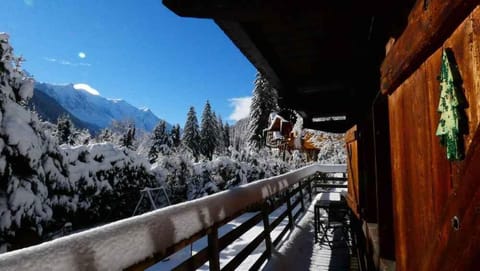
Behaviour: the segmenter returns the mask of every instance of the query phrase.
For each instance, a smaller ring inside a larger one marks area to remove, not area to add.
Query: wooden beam
[[[313,0],[303,0],[299,2],[295,1],[259,0],[228,1],[226,0],[204,0],[200,1],[194,0],[162,0],[163,4],[178,15],[184,17],[208,18],[241,21],[248,21],[261,20],[267,17],[276,17],[298,13],[313,12],[333,7],[338,8],[345,8],[352,5],[350,3],[336,2],[329,2],[325,3],[321,1]]]
[[[429,1],[417,1],[410,14],[408,24],[403,33],[393,45],[386,56],[381,66],[381,89],[384,94],[391,93],[407,78],[436,50],[437,50],[456,28],[480,2],[479,0],[431,0]]]
[[[276,17],[286,15],[311,13],[333,8],[343,10],[351,8],[357,12],[369,15],[381,14],[385,14],[385,10],[391,10],[392,5],[403,2],[398,0],[393,1],[375,0],[371,0],[358,2],[354,1],[324,1],[312,0],[290,1],[266,0],[247,0],[239,1],[217,0],[162,0],[163,4],[179,16],[185,17],[208,18],[244,21],[264,19],[266,17]]]

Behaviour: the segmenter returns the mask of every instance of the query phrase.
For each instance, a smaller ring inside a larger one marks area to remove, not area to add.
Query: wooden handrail
[[[87,270],[91,269],[102,270],[141,269],[149,266],[207,234],[212,233],[212,229],[217,228],[254,206],[296,184],[301,180],[318,172],[345,172],[346,165],[324,165],[315,164],[281,175],[261,180],[199,199],[171,206],[135,217],[129,218],[51,241],[35,246],[7,253],[0,255],[0,270]]]

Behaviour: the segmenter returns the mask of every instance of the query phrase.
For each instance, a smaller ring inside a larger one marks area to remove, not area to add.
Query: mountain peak
[[[78,84],[63,86],[44,83],[35,85],[35,91],[40,91],[57,101],[64,109],[83,122],[88,123],[100,128],[108,127],[114,121],[133,121],[138,129],[148,131],[152,131],[160,119],[151,111],[138,108],[121,99],[110,99],[102,97],[97,91],[86,84]]]
[[[92,95],[99,96],[100,94],[97,90],[87,84],[83,83],[79,83],[74,85],[73,84],[73,88],[77,90],[81,90],[85,91],[90,94]]]
[[[147,107],[139,107],[140,110],[144,112],[150,112],[151,110]]]

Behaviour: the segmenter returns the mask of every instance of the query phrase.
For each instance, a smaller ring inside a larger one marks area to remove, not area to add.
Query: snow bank
[[[24,249],[0,255],[0,270],[118,270],[123,269],[143,260],[157,252],[163,252],[170,246],[194,235],[201,230],[236,214],[253,204],[262,201],[272,195],[319,171],[324,172],[346,172],[346,165],[324,165],[315,164],[278,176],[254,182],[199,199],[172,206],[142,215],[115,222],[107,225]]]

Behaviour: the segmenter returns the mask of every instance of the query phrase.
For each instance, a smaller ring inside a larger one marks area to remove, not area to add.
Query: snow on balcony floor
[[[313,227],[314,215],[313,208],[314,204],[310,204],[306,214],[300,217],[295,224],[295,228],[293,232],[286,235],[283,240],[276,249],[273,249],[272,259],[266,264],[263,270],[268,271],[295,270],[301,271],[306,270],[350,270],[350,257],[348,248],[340,246],[332,250],[325,244],[314,243],[314,227]],[[206,246],[206,238],[203,238],[198,241],[184,249],[169,257],[167,261],[161,262],[148,269],[148,271],[152,271],[169,270],[176,266],[189,257],[192,253],[194,254]],[[263,230],[262,221],[238,240],[221,252],[220,259],[221,266],[224,266],[230,260],[244,247]],[[256,213],[246,213],[220,228],[219,232],[221,236],[252,217]],[[265,249],[263,242],[236,270],[248,270],[249,268],[261,254]],[[286,218],[272,233],[272,239],[274,239],[288,222]],[[270,215],[271,222],[281,212],[285,210],[286,206],[284,205]],[[207,263],[198,270],[209,270]],[[298,211],[297,207],[294,211],[294,214]]]
[[[273,250],[272,257],[263,270],[268,271],[293,270],[303,271],[304,270],[328,270],[332,271],[341,270],[349,270],[351,261],[348,247],[342,246],[335,247],[332,250],[328,245],[324,244],[315,243],[314,228],[314,204],[311,204],[306,213],[296,224],[294,231],[286,237],[284,242],[280,244],[279,248]]]
[[[194,254],[201,250],[207,246],[207,238],[204,237],[167,258],[166,260],[162,261],[147,269],[147,271],[157,271],[170,270],[172,269]],[[263,222],[260,222],[244,234],[241,237],[221,251],[220,256],[220,264],[222,268],[231,260],[257,236],[263,231]],[[223,226],[219,228],[219,236],[221,237],[242,224],[258,213],[253,212],[249,212],[240,216]],[[237,267],[237,270],[249,270],[249,269],[261,255],[265,249],[265,244],[263,241],[242,263],[241,265]],[[271,237],[273,241],[288,224],[288,216],[279,225],[276,229],[271,232]],[[280,214],[286,210],[286,203],[269,215],[271,224]],[[209,270],[209,264],[208,262],[196,270]],[[300,210],[299,204],[293,211],[294,214]]]

